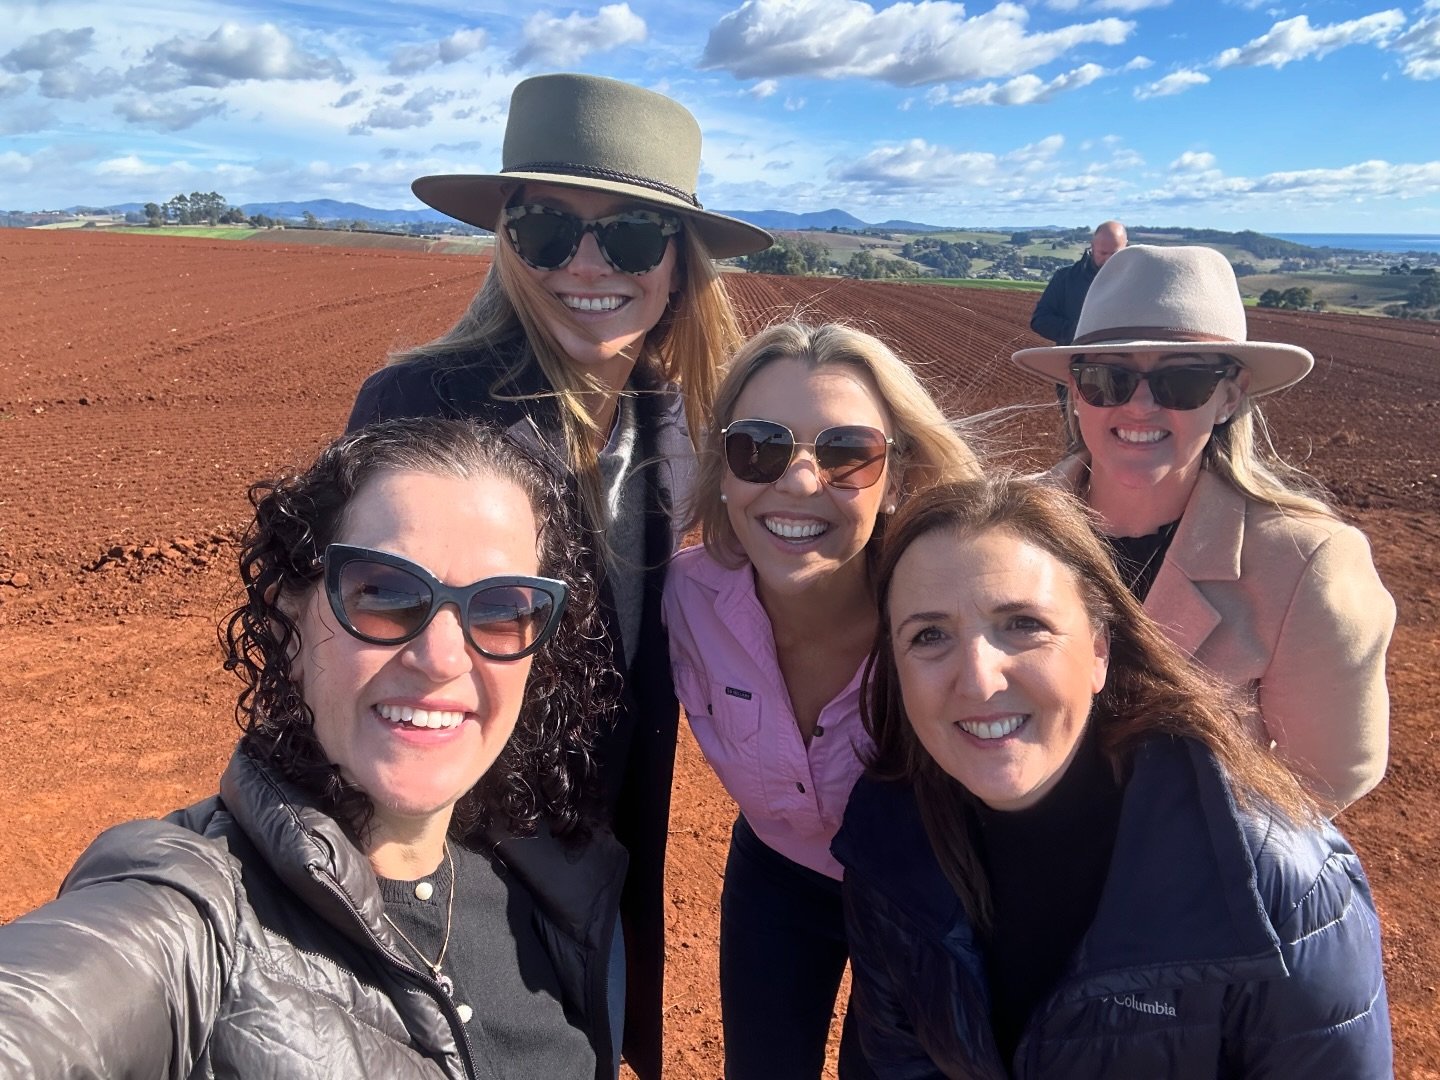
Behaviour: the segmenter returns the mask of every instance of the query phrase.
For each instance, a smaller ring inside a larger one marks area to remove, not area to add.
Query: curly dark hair
[[[299,628],[283,608],[321,583],[320,555],[343,533],[346,514],[357,492],[375,475],[389,471],[414,471],[455,478],[497,477],[512,482],[527,494],[538,526],[539,574],[567,582],[570,600],[554,635],[535,654],[516,728],[495,763],[457,805],[449,831],[457,840],[493,824],[527,835],[543,817],[556,836],[578,840],[587,835],[598,805],[594,743],[601,726],[612,722],[620,687],[600,618],[597,587],[561,472],[494,427],[467,420],[423,418],[384,421],[336,439],[304,471],[254,483],[248,493],[256,515],[243,540],[239,567],[247,598],[219,626],[226,667],[243,681],[236,708],[242,750],[311,793],[360,840],[367,834],[374,807],[366,793],[342,777],[317,738],[313,716],[292,676],[292,659],[300,649]]]
[[[969,538],[999,529],[1048,553],[1072,573],[1090,621],[1109,639],[1109,662],[1105,687],[1095,696],[1093,713],[1102,752],[1117,777],[1122,779],[1139,744],[1154,736],[1185,737],[1202,742],[1219,761],[1235,801],[1243,808],[1272,811],[1305,826],[1319,821],[1316,804],[1286,767],[1251,735],[1252,702],[1191,661],[1173,645],[1124,584],[1094,527],[1098,521],[1084,503],[1052,484],[997,473],[977,481],[942,485],[915,496],[896,516],[887,535],[875,582],[882,621],[862,678],[862,719],[877,748],[867,763],[875,777],[913,782],[922,819],[942,868],[975,925],[987,930],[992,922],[988,883],[964,821],[974,797],[939,767],[917,738],[905,709],[889,622],[889,595],[900,559],[917,539],[941,530]]]

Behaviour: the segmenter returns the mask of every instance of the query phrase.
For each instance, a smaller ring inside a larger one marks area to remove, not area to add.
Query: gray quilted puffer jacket
[[[0,929],[0,1077],[133,1078],[314,1078],[477,1078],[491,1075],[473,1060],[460,1017],[434,981],[409,964],[381,917],[384,903],[369,863],[333,820],[295,789],[237,750],[222,778],[219,795],[161,820],[135,821],[105,831],[77,861],[56,900]],[[541,938],[555,961],[568,1003],[584,1019],[600,1063],[612,1061],[605,1004],[606,967],[624,871],[624,854],[608,835],[598,834],[584,854],[572,860],[557,903],[520,871],[536,899]]]

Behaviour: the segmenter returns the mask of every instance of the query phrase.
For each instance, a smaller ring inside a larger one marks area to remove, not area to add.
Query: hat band
[[[656,180],[594,166],[587,166],[564,162],[539,161],[522,163],[501,169],[502,174],[514,172],[545,172],[625,183],[646,187],[691,204],[698,209],[703,208],[696,195]]]
[[[1234,344],[1240,343],[1231,338],[1171,327],[1135,326],[1105,328],[1090,332],[1074,340],[1071,345],[1077,346],[1129,340],[1150,341],[1199,342],[1220,342]]]

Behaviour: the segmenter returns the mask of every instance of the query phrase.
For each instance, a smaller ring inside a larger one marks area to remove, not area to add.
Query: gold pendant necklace
[[[454,987],[453,981],[441,972],[451,934],[455,888],[455,876],[453,858],[447,841],[445,845],[446,860],[450,875],[450,881],[445,932],[439,953],[432,963],[390,917],[388,913],[382,912],[382,918],[421,961],[448,997],[453,997]]]

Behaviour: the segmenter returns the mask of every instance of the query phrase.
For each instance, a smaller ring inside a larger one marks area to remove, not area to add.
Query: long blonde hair
[[[846,366],[868,374],[878,389],[881,403],[893,422],[895,447],[890,466],[899,474],[901,497],[939,483],[977,478],[981,471],[976,455],[952,422],[948,421],[911,368],[877,337],[837,322],[815,326],[793,320],[774,324],[748,340],[727,367],[715,398],[712,424],[705,430],[690,525],[700,525],[704,543],[713,558],[725,565],[738,566],[744,559],[720,494],[725,467],[721,430],[735,419],[735,404],[752,376],[768,365],[782,359],[798,359],[812,370],[830,366]],[[883,533],[884,515],[880,516],[871,542],[872,552]]]
[[[451,358],[460,365],[466,352],[499,344],[523,334],[529,346],[510,372],[501,373],[493,393],[502,400],[515,400],[515,394],[501,391],[509,376],[533,357],[558,401],[567,461],[582,482],[582,494],[596,527],[601,522],[596,447],[600,428],[584,406],[585,396],[603,389],[594,378],[572,362],[548,327],[548,320],[573,321],[573,317],[561,302],[535,282],[505,237],[502,221],[497,219],[493,259],[482,285],[463,314],[448,331],[427,344],[391,353],[388,363]],[[684,403],[691,443],[699,449],[700,435],[709,426],[720,365],[742,340],[731,304],[705,244],[694,230],[685,229],[670,241],[676,247],[678,286],[658,323],[646,335],[636,364],[660,380],[678,385]]]

